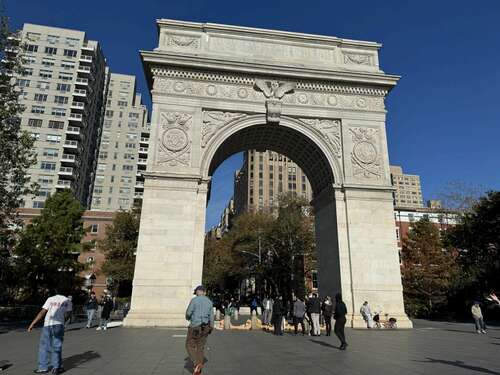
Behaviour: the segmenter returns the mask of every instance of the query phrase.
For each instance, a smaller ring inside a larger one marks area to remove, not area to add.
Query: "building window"
[[[42,201],[33,201],[33,206],[31,207],[36,208],[44,208],[44,202]]]
[[[118,101],[117,104],[118,106],[123,107],[127,106],[127,102],[125,101]]]
[[[28,126],[33,127],[42,127],[43,120],[41,119],[28,119]]]
[[[103,191],[102,186],[99,186],[95,185],[94,190],[94,194],[102,194]]]
[[[75,50],[68,49],[64,49],[64,53],[63,53],[65,57],[76,57],[77,55],[77,51]]]
[[[58,91],[65,92],[69,92],[71,90],[71,86],[70,84],[62,83],[58,83],[56,88]]]
[[[42,81],[38,81],[36,86],[38,89],[45,90],[49,90],[50,88],[50,83],[48,82]]]
[[[20,87],[29,87],[30,85],[30,80],[23,79],[19,79],[17,82]]]
[[[41,167],[39,167],[43,170],[55,170],[56,168],[56,164],[57,163],[53,162],[42,161],[41,163]]]
[[[63,108],[52,108],[52,114],[53,116],[62,117],[66,115],[66,110]]]
[[[73,62],[69,61],[62,61],[61,63],[61,67],[65,69],[73,69],[75,68],[75,64]]]
[[[136,148],[136,144],[134,143],[125,143],[125,148]]]
[[[98,233],[99,225],[100,224],[92,224],[91,227],[90,233],[92,234],[96,234]]]
[[[38,50],[38,45],[29,44],[27,45],[26,46],[26,51],[29,52],[37,52]]]
[[[33,74],[33,68],[22,68],[22,70],[21,75],[24,76],[32,76]]]
[[[39,102],[43,102],[47,101],[47,94],[40,94],[38,93],[34,95],[34,100]]]
[[[414,214],[410,213],[408,214],[408,218],[410,222],[414,222],[415,221]],[[401,201],[404,202],[406,201]]]
[[[47,67],[51,67],[55,65],[55,60],[51,58],[43,58],[41,64],[42,62],[42,65]]]
[[[59,74],[58,78],[65,81],[71,81],[73,79],[73,75],[69,73],[59,73]]]
[[[42,155],[46,157],[58,157],[58,149],[48,148],[44,148],[43,153]]]
[[[312,287],[313,289],[317,289],[318,287],[318,274],[316,270],[313,270],[312,272],[311,270]]]
[[[64,125],[64,122],[62,121],[49,120],[49,122],[48,127],[52,129],[63,129]]]
[[[61,139],[61,136],[59,135],[48,134],[46,138],[46,141],[49,143],[60,143]]]
[[[131,189],[128,187],[120,187],[119,192],[121,194],[130,194]]]
[[[134,166],[132,165],[123,165],[122,168],[124,171],[132,171],[134,170]]]
[[[45,53],[50,55],[54,55],[57,54],[57,48],[51,47],[45,47]]]
[[[41,77],[46,79],[48,78],[52,78],[52,71],[48,70],[40,70],[39,75]]]
[[[54,99],[54,103],[63,104],[67,104],[69,99],[68,97],[62,96],[55,96]]]
[[[41,106],[37,106],[36,105],[32,106],[31,112],[34,113],[39,114],[43,114],[45,111],[45,107]]]
[[[399,242],[400,239],[400,233],[399,228],[396,228],[396,237]]]

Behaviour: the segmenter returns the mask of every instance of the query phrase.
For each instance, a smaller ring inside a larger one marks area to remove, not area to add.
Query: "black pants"
[[[324,315],[324,319],[326,328],[326,334],[327,336],[331,336],[331,321],[332,317],[327,315]]]
[[[294,329],[296,335],[298,332],[298,326],[300,323],[302,331],[303,336],[305,333],[305,329],[304,318],[297,317],[293,317]]]
[[[277,316],[273,318],[274,332],[275,335],[282,335],[282,316]]]
[[[347,344],[346,343],[344,329],[346,323],[346,319],[347,318],[343,317],[335,320],[334,330],[335,334],[339,339],[341,341],[341,345]]]

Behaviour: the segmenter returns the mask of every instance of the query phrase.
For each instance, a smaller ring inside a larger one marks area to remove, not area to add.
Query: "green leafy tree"
[[[83,268],[82,264],[78,262],[78,256],[82,249],[82,240],[85,233],[82,219],[83,209],[79,202],[73,196],[71,191],[67,190],[53,194],[47,198],[44,209],[41,210],[40,216],[36,217],[21,233],[20,239],[15,251],[15,262],[19,285],[19,293],[22,298],[33,302],[38,301],[52,288],[63,289],[67,291],[76,290],[81,284],[81,279],[78,274]]]
[[[453,252],[444,249],[439,230],[427,219],[422,219],[412,225],[407,238],[403,241],[402,254],[402,273],[404,297],[407,311],[411,316],[420,317],[429,317],[447,304],[447,296],[457,273],[456,258]]]
[[[34,141],[27,132],[21,130],[20,114],[24,110],[19,101],[20,90],[14,77],[21,72],[20,54],[16,53],[21,48],[16,41],[15,35],[9,31],[8,20],[5,16],[0,15],[0,160],[0,300],[9,298],[8,289],[12,286],[13,274],[11,253],[16,239],[16,233],[21,223],[16,210],[22,205],[23,196],[34,194],[37,188],[36,184],[29,184],[28,168],[36,163],[36,156],[32,151]]]
[[[106,259],[102,267],[102,272],[112,279],[112,283],[113,287],[120,297],[127,297],[131,295],[131,288],[134,274],[135,260],[135,256],[137,248],[140,220],[140,210],[134,209],[129,211],[123,211],[117,212],[111,225],[106,228],[106,238],[98,243],[99,248],[105,255]]]
[[[482,294],[488,294],[492,291],[500,291],[500,191],[490,191],[479,199],[468,212],[463,215],[459,224],[447,232],[446,240],[447,246],[457,249],[459,254],[458,260],[462,268],[456,292],[457,299],[461,301],[463,309],[466,302],[470,303],[472,299],[476,298]]]

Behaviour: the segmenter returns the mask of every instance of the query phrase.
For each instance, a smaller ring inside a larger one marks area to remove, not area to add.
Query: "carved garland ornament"
[[[186,36],[172,35],[168,35],[167,38],[167,45],[182,48],[187,48],[198,49],[199,47],[199,38]]]
[[[318,119],[310,119],[302,118],[301,121],[313,128],[320,131],[323,136],[329,143],[332,147],[333,153],[337,158],[341,158],[342,154],[341,135],[340,120]]]
[[[205,111],[203,114],[203,122],[201,132],[202,137],[201,142],[201,146],[205,148],[209,141],[217,131],[225,126],[233,120],[240,119],[247,116],[247,115],[243,113],[239,113],[216,111]]]
[[[161,130],[158,143],[159,147],[157,157],[157,165],[167,164],[171,166],[177,166],[178,164],[189,165],[190,161],[191,145],[191,141],[188,133],[192,120],[192,115],[190,114],[175,112],[168,112],[160,114],[160,126]]]
[[[378,149],[379,129],[359,127],[351,127],[350,130],[352,135],[353,147],[351,154],[351,159],[353,167],[353,175],[357,177],[361,177],[369,179],[373,178],[377,179],[381,178],[381,170],[380,153]]]

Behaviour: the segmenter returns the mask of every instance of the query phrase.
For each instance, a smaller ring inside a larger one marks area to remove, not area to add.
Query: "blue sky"
[[[346,38],[379,41],[384,44],[380,57],[381,66],[384,71],[402,76],[400,83],[389,95],[387,129],[391,164],[401,164],[406,172],[421,175],[425,199],[438,196],[450,181],[460,181],[493,189],[500,189],[500,25],[500,0],[471,1],[451,0],[444,1],[362,0],[349,2],[332,0],[311,2],[288,0],[220,1],[212,0],[114,1],[4,0],[4,6],[13,26],[20,27],[24,21],[87,31],[88,38],[100,41],[112,71],[127,74],[135,74],[139,80],[139,90],[149,99],[143,73],[137,50],[155,48],[157,41],[155,18],[169,18],[192,21],[221,23],[329,35]],[[232,194],[234,170],[240,166],[241,157],[235,156],[220,166],[214,177],[213,192],[207,215],[207,227],[216,224],[222,208]]]

